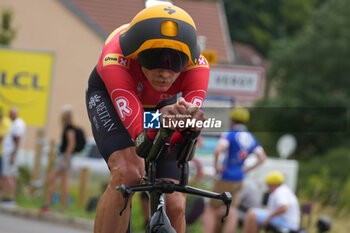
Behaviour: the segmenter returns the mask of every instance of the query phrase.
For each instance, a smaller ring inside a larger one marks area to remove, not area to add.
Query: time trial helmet
[[[128,58],[139,58],[141,65],[148,69],[163,68],[171,69],[177,72],[182,71],[187,64],[195,65],[200,55],[200,48],[197,42],[197,38],[196,27],[193,20],[189,14],[179,7],[165,4],[166,5],[158,5],[146,8],[137,14],[126,29],[120,35],[119,39],[121,48],[124,55]]]
[[[243,123],[247,123],[248,122],[250,118],[250,114],[249,110],[245,108],[240,106],[237,106],[233,108],[230,113],[230,116],[232,120]]]

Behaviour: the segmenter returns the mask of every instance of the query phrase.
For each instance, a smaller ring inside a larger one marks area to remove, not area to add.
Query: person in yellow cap
[[[266,176],[265,181],[268,187],[269,195],[267,209],[253,208],[248,210],[246,217],[244,221],[243,229],[243,233],[258,233],[260,228],[265,228],[269,226],[290,232],[299,230],[300,222],[300,217],[299,204],[298,200],[296,196],[293,192],[284,182],[284,176],[281,172],[277,171],[272,171]]]
[[[2,144],[3,139],[7,133],[10,127],[12,122],[11,121],[8,117],[4,116],[4,113],[2,108],[0,106],[0,191],[2,191],[3,182],[2,167]],[[1,198],[1,194],[0,196]]]
[[[223,233],[229,233],[234,232],[238,224],[238,208],[239,194],[242,187],[245,174],[263,163],[266,158],[264,150],[254,136],[247,129],[245,124],[249,121],[250,113],[248,109],[240,106],[236,106],[230,111],[231,123],[231,130],[221,135],[214,153],[214,166],[216,171],[217,177],[214,181],[213,190],[215,192],[219,192],[229,191],[232,196],[232,201],[229,216],[223,225],[219,217],[223,207],[223,203],[212,199],[207,206],[202,217],[203,233],[215,233],[220,232],[219,228],[223,228]],[[251,155],[256,155],[257,161],[253,166],[245,167],[244,164],[246,158]],[[221,153],[225,153],[225,158],[221,167],[218,162]]]

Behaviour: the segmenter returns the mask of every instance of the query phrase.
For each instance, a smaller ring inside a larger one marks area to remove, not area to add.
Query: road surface
[[[90,231],[86,231],[72,228],[72,227],[62,225],[58,225],[51,223],[49,223],[42,221],[31,219],[5,214],[0,212],[0,233],[87,233]]]

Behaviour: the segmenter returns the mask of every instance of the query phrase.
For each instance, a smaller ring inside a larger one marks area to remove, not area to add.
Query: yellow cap
[[[267,175],[265,180],[266,182],[266,184],[271,185],[275,185],[282,184],[284,180],[284,177],[282,173],[278,171],[273,171],[271,172]]]
[[[249,110],[241,106],[236,106],[236,107],[232,109],[230,113],[231,119],[239,122],[244,123],[248,122],[250,118],[250,114]]]

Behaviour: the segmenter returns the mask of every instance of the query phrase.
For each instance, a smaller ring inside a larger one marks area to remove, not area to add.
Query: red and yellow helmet
[[[179,51],[181,54],[185,54],[188,58],[186,65],[188,64],[193,65],[197,63],[198,58],[200,55],[200,48],[197,42],[197,36],[195,23],[189,14],[179,7],[164,4],[166,5],[158,5],[146,8],[137,14],[131,22],[125,31],[122,32],[119,38],[122,51],[124,55],[129,58],[135,58],[143,51],[152,49],[167,49]]]

